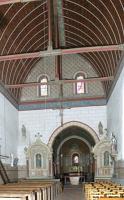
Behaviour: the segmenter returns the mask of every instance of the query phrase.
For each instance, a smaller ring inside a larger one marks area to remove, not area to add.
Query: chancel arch
[[[63,126],[58,127],[53,133],[50,138],[48,144],[49,148],[52,148],[53,144],[54,141],[58,134],[59,135],[60,133],[61,132],[68,128],[72,126],[75,126],[80,128],[88,132],[91,136],[95,142],[96,143],[100,142],[99,141],[99,138],[95,131],[89,126],[86,124],[76,121],[71,121],[69,122],[68,122],[64,124],[63,125]]]
[[[92,154],[92,147],[95,146],[96,142],[92,134],[86,130],[82,128],[71,123],[70,122],[71,125],[63,129],[55,138],[53,142],[52,148],[53,150],[53,164],[54,162],[53,168],[54,176],[57,177],[63,177],[67,176],[71,173],[75,173],[80,172],[81,176],[85,177],[85,179],[89,179],[92,180],[94,175],[94,162]]]
[[[60,151],[61,148],[64,143],[69,140],[73,138],[74,139],[78,139],[86,143],[87,145],[90,150],[91,151],[92,151],[92,147],[89,142],[85,139],[79,136],[75,135],[71,136],[70,136],[64,139],[60,144],[57,150],[57,155],[59,155]]]

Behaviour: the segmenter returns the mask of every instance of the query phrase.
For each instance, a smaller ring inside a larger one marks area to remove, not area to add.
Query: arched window
[[[109,153],[110,152],[106,151],[104,153],[104,166],[108,166],[109,164]]]
[[[39,96],[48,96],[48,77],[45,75],[44,75],[40,77],[39,80],[40,83],[44,83],[44,84],[39,86]]]
[[[76,82],[75,85],[75,94],[84,94],[86,91],[86,87],[85,82],[80,81],[80,80],[84,80],[85,78],[85,74],[82,72],[80,72],[75,75],[75,79],[79,81],[80,82]]]
[[[72,160],[72,164],[75,165],[79,164],[79,156],[76,152],[74,155],[73,153]]]
[[[36,154],[36,168],[41,168],[42,166],[42,161],[41,154]]]

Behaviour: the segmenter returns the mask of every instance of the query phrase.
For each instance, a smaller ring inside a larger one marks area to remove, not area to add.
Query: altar
[[[77,179],[78,182],[82,181],[80,182],[85,182],[85,175],[80,175],[70,174],[68,175],[64,175],[64,184],[67,184],[68,180],[72,183],[73,179],[75,182],[74,178]]]

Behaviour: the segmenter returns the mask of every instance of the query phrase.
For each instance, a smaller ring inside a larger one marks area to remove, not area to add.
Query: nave
[[[72,199],[77,200],[84,200],[84,194],[83,190],[82,185],[77,185],[79,186],[74,185],[76,186],[68,185],[66,186],[65,186],[63,191],[59,196],[58,194],[57,200],[74,200]]]
[[[61,183],[57,180],[42,180],[38,179],[40,180],[29,180],[21,181],[17,183],[10,183],[2,185],[0,185],[0,200],[74,200],[72,199],[81,200],[124,200],[124,185],[119,184],[109,181],[101,181],[85,183],[77,185],[71,185],[70,183],[66,185],[64,185],[64,190],[62,187]]]

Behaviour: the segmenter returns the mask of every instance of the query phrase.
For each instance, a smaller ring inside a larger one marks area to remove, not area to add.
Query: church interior
[[[123,0],[0,0],[0,200],[72,200],[76,198],[78,200],[108,200],[112,199],[120,200],[124,199],[124,11],[124,4]]]

